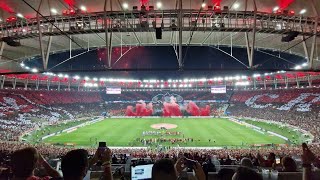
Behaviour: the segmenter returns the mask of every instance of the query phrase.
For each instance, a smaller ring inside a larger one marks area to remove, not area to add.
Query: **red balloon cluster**
[[[210,116],[210,107],[211,106],[207,105],[203,108],[199,108],[194,102],[190,101],[186,108],[186,111],[193,116]]]
[[[152,103],[149,103],[148,105],[144,102],[140,102],[142,103],[137,103],[135,109],[135,113],[134,110],[133,106],[128,106],[126,110],[126,116],[151,116],[153,113],[153,108]]]

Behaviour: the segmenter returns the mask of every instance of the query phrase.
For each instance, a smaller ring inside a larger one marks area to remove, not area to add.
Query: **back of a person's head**
[[[245,167],[239,167],[236,171],[232,178],[232,180],[263,180],[262,176],[255,171],[249,168]]]
[[[286,156],[288,157],[284,157],[282,160],[283,171],[289,172],[293,172],[297,171],[297,166],[295,160],[290,157]]]
[[[240,164],[240,165],[244,167],[253,168],[253,166],[252,161],[248,158],[242,158]]]
[[[232,178],[234,174],[234,170],[232,169],[226,168],[224,168],[220,170],[217,175],[219,179],[220,180],[232,180]]]
[[[14,176],[16,177],[20,177],[25,178],[33,175],[33,172],[36,166],[39,157],[38,153],[36,149],[31,147],[29,147],[27,148],[21,149],[16,151],[12,154],[11,161],[12,168]]]
[[[161,180],[163,179],[168,180],[176,180],[177,176],[176,175],[176,171],[174,166],[174,162],[170,159],[161,159],[157,161],[156,161],[154,165],[153,164],[152,173],[152,180]]]
[[[71,177],[75,178],[76,177],[83,177],[87,174],[86,173],[88,166],[88,153],[86,150],[82,149],[76,149],[78,150],[73,150],[68,152],[62,159],[61,165],[61,169],[63,173],[64,179],[70,178]]]

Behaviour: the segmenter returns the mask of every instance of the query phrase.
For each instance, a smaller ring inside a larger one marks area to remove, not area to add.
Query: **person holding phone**
[[[62,158],[61,167],[63,174],[63,179],[66,180],[83,180],[83,179],[86,175],[89,168],[93,165],[99,163],[104,169],[102,177],[99,179],[104,180],[111,180],[113,179],[112,175],[111,166],[111,150],[107,147],[99,147],[91,160],[89,160],[88,155],[88,151],[87,151],[83,149],[79,149],[70,151]]]

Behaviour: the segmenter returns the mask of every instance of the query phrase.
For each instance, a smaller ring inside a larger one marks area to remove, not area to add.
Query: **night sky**
[[[220,51],[221,50],[230,53],[230,47],[218,47],[207,47],[191,46],[183,48],[184,71],[178,71],[178,62],[173,47],[164,46],[136,47],[132,49],[126,54],[116,63],[120,56],[120,47],[113,48],[112,63],[112,67],[113,71],[121,70],[121,72],[111,72],[111,74],[119,74],[125,76],[139,76],[139,72],[143,77],[147,73],[155,78],[176,75],[174,76],[187,75],[202,76],[214,73],[230,73],[231,71],[235,73],[248,70],[247,53],[246,48],[233,48],[233,55],[243,63],[243,64],[226,54]],[[105,73],[107,62],[105,54],[106,52],[105,47],[100,49],[93,49],[89,52],[75,58],[66,62],[52,69],[50,69],[59,63],[69,58],[69,52],[63,52],[50,55],[48,69],[54,72],[72,72],[77,71],[83,74],[98,73],[104,72]],[[280,53],[282,59],[278,58],[279,52],[259,49],[255,54],[254,64],[256,67],[256,71],[273,70],[288,70],[307,61],[302,57],[287,53]],[[39,56],[24,62],[28,67],[41,69],[42,65],[42,61]],[[75,55],[84,51],[73,51],[72,55]],[[123,53],[127,51],[130,48],[124,48]],[[271,56],[265,53],[274,54],[276,57]]]

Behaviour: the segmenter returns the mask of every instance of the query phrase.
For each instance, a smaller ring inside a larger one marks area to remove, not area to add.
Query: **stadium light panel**
[[[158,9],[161,9],[162,7],[162,2],[157,2],[156,6],[157,6]]]
[[[298,65],[293,69],[298,70],[299,70],[303,68],[299,65]]]
[[[241,79],[247,79],[249,77],[245,76],[241,76]]]
[[[54,8],[51,8],[50,12],[51,10],[51,13],[56,14],[59,12]]]
[[[206,3],[202,3],[201,6],[203,8],[207,7],[206,6]]]
[[[17,13],[16,16],[20,18],[24,18],[24,17],[21,13]]]
[[[308,11],[306,9],[302,9],[299,13],[300,15],[301,13],[301,15],[306,13]]]
[[[87,8],[83,5],[81,5],[80,8],[81,11],[87,11]]]
[[[122,6],[124,9],[128,9],[129,7],[128,3],[123,3]]]
[[[234,8],[232,9],[237,9],[241,6],[240,5],[239,3],[235,3],[232,7]]]
[[[251,84],[247,81],[243,81],[245,82],[236,82],[235,85],[238,86],[247,86]]]
[[[34,67],[31,71],[34,73],[37,73],[39,71],[35,68]]]
[[[280,9],[279,6],[277,6],[273,8],[274,13],[275,12],[279,10]]]

